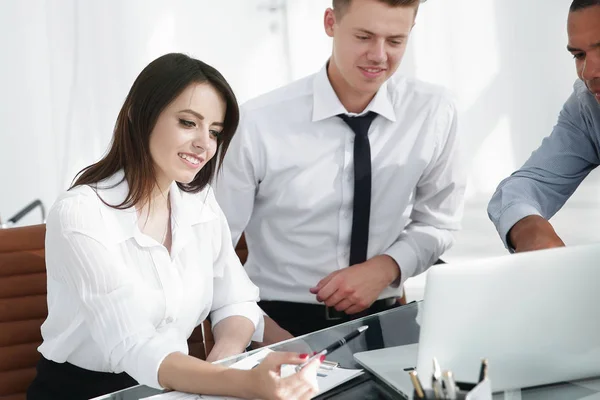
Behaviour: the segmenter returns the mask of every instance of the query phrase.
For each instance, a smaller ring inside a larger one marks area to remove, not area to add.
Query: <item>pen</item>
[[[443,391],[441,386],[441,382],[437,380],[437,379],[433,374],[432,377],[432,387],[435,400],[436,399],[443,399]]]
[[[413,370],[409,372],[410,377],[416,393],[419,399],[425,399],[425,397],[423,389],[420,381],[417,375],[417,372]]]
[[[445,398],[449,400],[456,400],[457,396],[457,387],[451,371],[444,371],[442,375],[443,380],[446,390],[445,394],[446,396]]]
[[[442,399],[444,398],[443,394],[441,378],[441,369],[438,362],[434,356],[433,361],[432,386],[433,392],[434,390],[434,395],[436,399]]]
[[[328,346],[324,349],[316,353],[305,362],[297,367],[296,370],[298,371],[312,361],[313,359],[322,357],[336,350],[350,341],[357,337],[369,327],[365,324],[337,341]]]
[[[486,377],[487,379],[487,373],[488,363],[487,359],[482,359],[481,364],[480,370],[478,383],[482,382]]]

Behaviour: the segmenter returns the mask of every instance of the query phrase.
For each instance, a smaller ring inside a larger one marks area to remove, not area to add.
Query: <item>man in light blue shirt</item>
[[[591,170],[600,164],[600,0],[574,0],[571,5],[568,20],[568,51],[574,56],[579,80],[575,83],[573,93],[564,105],[552,134],[543,140],[541,145],[521,168],[500,183],[488,206],[488,213],[508,249],[517,252],[564,246],[563,242],[548,221],[564,204]]]

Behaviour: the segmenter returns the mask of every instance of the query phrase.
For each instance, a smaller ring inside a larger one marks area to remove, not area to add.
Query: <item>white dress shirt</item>
[[[245,267],[253,282],[259,286],[262,299],[310,303],[317,303],[316,296],[308,291],[329,273],[348,267],[353,207],[353,132],[338,115],[347,112],[332,88],[324,66],[320,72],[250,101],[243,106],[239,128],[232,141],[215,186],[216,196],[229,222],[235,244],[244,230],[250,254]],[[460,228],[465,181],[464,172],[458,152],[455,105],[441,88],[402,77],[394,77],[382,86],[364,112],[373,111],[378,114],[369,129],[372,163],[372,192],[368,252],[368,258],[383,254],[391,256],[401,268],[401,280],[383,291],[379,298],[402,295],[402,282],[430,267],[453,243],[452,231]]]
[[[172,243],[171,252],[138,229],[136,209],[117,210],[102,203],[98,195],[109,204],[120,204],[128,192],[128,186],[120,172],[99,185],[97,193],[89,186],[80,186],[62,194],[47,215],[46,260],[48,283],[48,316],[41,329],[44,342],[38,349],[47,359],[61,363],[65,361],[88,370],[119,373],[126,372],[141,384],[159,388],[158,369],[164,358],[172,352],[188,353],[187,340],[196,326],[202,323],[210,313],[213,326],[229,316],[238,315],[249,318],[257,328],[252,340],[262,340],[263,317],[256,303],[259,299],[259,289],[249,280],[234,251],[226,220],[209,186],[196,195],[182,192],[175,183],[170,188]]]

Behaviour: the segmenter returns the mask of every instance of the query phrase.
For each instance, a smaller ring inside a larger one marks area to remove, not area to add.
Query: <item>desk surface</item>
[[[422,303],[411,303],[411,304],[306,335],[270,347],[275,350],[309,353],[319,350],[361,325],[369,325],[370,336],[364,335],[328,355],[327,360],[339,362],[342,367],[361,368],[353,359],[353,354],[358,352],[416,343],[419,337],[419,326],[416,321],[418,310]],[[498,393],[493,396],[495,400],[509,399],[520,400],[585,400],[600,399],[600,379],[571,382],[565,382],[541,387],[529,388],[509,393]],[[318,397],[318,399],[371,400],[379,399],[383,400],[404,398],[404,396],[394,391],[371,374],[366,374]],[[96,400],[134,400],[160,393],[159,391],[143,386],[136,386],[125,390],[98,398]],[[252,353],[246,353],[229,359],[222,364],[230,365]]]

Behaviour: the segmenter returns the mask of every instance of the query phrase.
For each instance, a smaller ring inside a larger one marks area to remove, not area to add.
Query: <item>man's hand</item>
[[[264,331],[263,342],[252,342],[250,346],[254,349],[266,346],[286,340],[293,338],[295,337],[288,332],[288,331],[282,328],[272,319],[266,315],[264,315]]]
[[[520,220],[508,231],[508,238],[516,252],[521,252],[561,247],[565,246],[564,242],[559,237],[550,223],[542,217],[537,215],[531,215]]]
[[[326,306],[333,307],[339,311],[343,311],[350,315],[363,311],[376,301],[381,292],[400,276],[400,269],[396,262],[388,255],[379,255],[363,263],[357,264],[332,273],[320,281],[317,286],[310,289],[311,293],[316,294],[318,302],[324,302]]]

